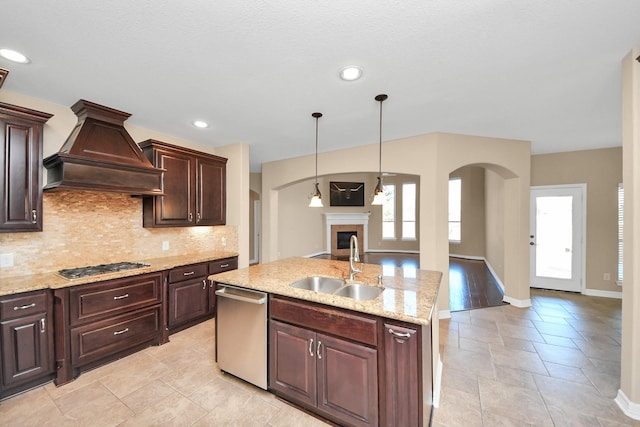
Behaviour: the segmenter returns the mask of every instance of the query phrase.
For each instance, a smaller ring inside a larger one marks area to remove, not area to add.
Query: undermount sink
[[[299,280],[291,284],[291,287],[323,293],[331,294],[346,284],[345,280],[339,278],[335,278],[319,276],[311,276]]]
[[[384,291],[384,288],[377,287],[364,284],[355,283],[349,284],[337,290],[333,295],[347,297],[358,300],[370,300],[374,299]]]
[[[344,280],[339,278],[326,277],[322,276],[309,276],[292,283],[290,286],[298,289],[309,290],[320,293],[331,294],[338,296],[346,297],[357,300],[370,300],[374,299],[384,291],[384,288],[369,285],[361,283],[348,283]]]

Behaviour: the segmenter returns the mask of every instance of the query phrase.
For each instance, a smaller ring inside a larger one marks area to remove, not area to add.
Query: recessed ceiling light
[[[199,120],[194,120],[192,124],[196,127],[204,129],[204,128],[208,128],[209,126],[207,122]]]
[[[340,77],[344,80],[349,81],[353,81],[358,79],[362,76],[363,72],[362,69],[356,66],[350,66],[343,69],[342,69],[340,73]]]
[[[25,64],[30,62],[30,59],[24,55],[19,52],[10,49],[2,48],[0,50],[0,56],[4,57],[4,58],[14,62],[21,63]]]

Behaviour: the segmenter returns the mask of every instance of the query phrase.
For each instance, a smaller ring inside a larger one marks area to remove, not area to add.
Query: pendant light
[[[312,196],[309,207],[323,207],[322,197],[321,193],[319,189],[318,178],[318,144],[318,118],[322,117],[322,113],[316,112],[312,113],[312,115],[316,120],[316,130],[315,139],[316,143],[315,154],[315,191]]]
[[[371,205],[383,205],[385,200],[385,195],[383,187],[382,178],[381,160],[382,158],[382,102],[386,100],[389,97],[385,94],[380,94],[375,97],[375,100],[379,102],[380,106],[379,121],[379,174],[377,179],[378,181],[376,186],[374,190],[374,197]]]

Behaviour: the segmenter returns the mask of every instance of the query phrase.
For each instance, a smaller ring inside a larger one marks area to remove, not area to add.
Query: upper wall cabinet
[[[144,197],[143,202],[143,227],[166,227],[226,225],[226,163],[228,159],[154,140],[148,140],[139,144],[146,156],[155,167],[165,169],[162,186],[163,196]]]
[[[43,131],[44,123],[53,115],[0,102],[0,141],[2,145],[0,153],[0,196],[2,203],[0,210],[0,232],[42,231],[42,170],[43,162],[42,157]]]

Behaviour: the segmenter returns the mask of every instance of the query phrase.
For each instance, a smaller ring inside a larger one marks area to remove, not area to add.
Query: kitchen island
[[[213,282],[269,293],[269,390],[288,401],[342,425],[367,426],[388,425],[429,426],[433,397],[432,329],[441,277],[440,272],[365,264],[353,281],[371,286],[384,287],[384,291],[372,300],[361,300],[291,287],[292,283],[310,276],[341,278],[349,282],[349,262],[295,257],[209,276]]]

